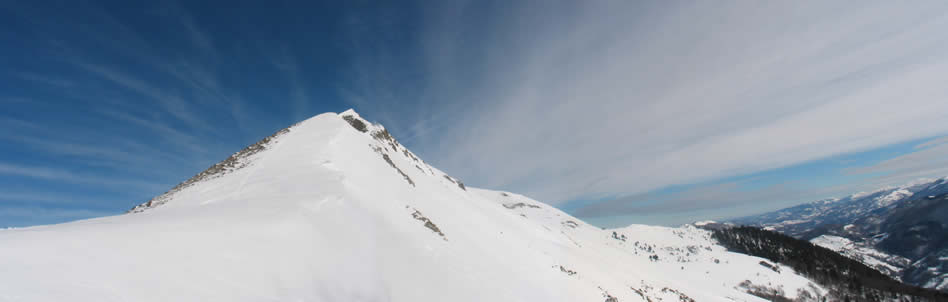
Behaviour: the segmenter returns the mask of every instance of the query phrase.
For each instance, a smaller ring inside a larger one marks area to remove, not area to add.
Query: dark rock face
[[[352,127],[359,131],[364,133],[367,132],[367,127],[365,123],[351,115],[345,115],[347,116],[343,116],[343,119],[349,123]]]

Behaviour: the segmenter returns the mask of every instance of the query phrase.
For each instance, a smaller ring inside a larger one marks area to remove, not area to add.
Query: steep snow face
[[[214,167],[125,215],[54,225],[0,231],[0,301],[526,301],[714,301],[764,301],[744,290],[750,284],[779,290],[791,298],[805,292],[818,297],[826,292],[786,267],[776,270],[759,265],[762,259],[729,252],[712,242],[708,232],[691,227],[675,228],[636,226],[612,230],[598,229],[542,203],[517,194],[469,188],[459,180],[431,167],[397,142],[382,126],[370,123],[351,110],[340,114],[322,114],[300,123],[261,142],[253,152],[237,153],[229,164]]]

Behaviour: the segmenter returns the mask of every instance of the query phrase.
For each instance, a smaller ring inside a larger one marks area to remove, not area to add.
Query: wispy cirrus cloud
[[[621,226],[629,223],[629,219],[645,223],[672,225],[691,222],[698,217],[702,219],[727,219],[774,210],[805,202],[842,197],[861,192],[869,192],[888,187],[907,185],[921,181],[930,181],[933,177],[948,177],[948,162],[944,159],[948,155],[947,140],[941,137],[895,145],[863,152],[847,154],[772,171],[706,183],[692,184],[611,199],[593,203],[575,202],[566,204],[564,208],[579,217],[604,226]]]
[[[27,134],[21,133],[0,135],[0,142],[18,146],[23,149],[40,154],[56,157],[58,162],[76,164],[85,167],[104,167],[116,171],[133,171],[155,175],[168,176],[169,170],[154,170],[152,167],[171,164],[186,167],[194,163],[184,154],[159,150],[136,140],[124,137],[110,137],[104,145],[102,139],[74,138],[49,138],[54,135],[37,127]],[[90,144],[89,140],[96,141]]]
[[[937,177],[943,177],[948,176],[948,137],[942,137],[916,145],[912,152],[891,158],[872,165],[847,169],[846,172],[852,174],[866,174],[879,175],[871,180],[873,184],[880,186],[904,183],[920,178]]]
[[[0,7],[0,17],[18,29],[14,31],[0,30],[0,40],[15,47],[3,48],[0,65],[4,71],[0,76],[0,100],[6,110],[0,113],[0,125],[11,131],[0,134],[0,175],[12,189],[50,194],[56,191],[76,193],[75,201],[91,200],[82,197],[101,196],[115,209],[123,209],[162,192],[244,146],[317,112],[342,110],[331,94],[313,87],[315,74],[326,80],[341,67],[332,60],[312,57],[338,58],[342,50],[336,50],[316,36],[328,37],[330,33],[312,32],[313,26],[333,26],[333,19],[313,18],[307,12],[322,8],[322,4],[299,4],[307,9],[266,5],[226,6],[209,11],[201,4],[166,2],[129,6],[119,3],[63,3],[19,2]],[[51,203],[56,197],[2,192],[0,207]],[[301,37],[275,42],[274,34]],[[245,18],[250,13],[268,20]]]
[[[195,129],[203,131],[208,131],[213,129],[199,117],[192,108],[190,103],[177,95],[167,93],[165,89],[158,88],[151,85],[144,81],[104,66],[82,62],[74,62],[80,67],[89,72],[97,75],[107,80],[111,81],[120,87],[137,93],[143,96],[151,99],[163,110],[175,118],[186,123]]]
[[[152,131],[157,134],[166,141],[178,146],[182,147],[191,152],[195,152],[199,154],[204,154],[208,152],[208,147],[201,143],[202,140],[197,136],[192,134],[175,128],[166,123],[154,120],[150,120],[127,113],[105,109],[97,111],[104,116],[136,125]]]
[[[286,47],[279,47],[278,50],[271,52],[269,57],[272,63],[286,79],[289,90],[288,96],[293,110],[293,120],[301,120],[305,118],[305,114],[309,112],[307,107],[310,100],[309,92],[305,85],[305,81],[297,59]]]
[[[71,219],[83,218],[98,217],[117,213],[105,211],[98,211],[83,209],[61,209],[39,208],[17,207],[0,207],[0,217],[8,218],[12,217],[23,218],[34,218],[39,217],[59,219],[60,218],[73,218]],[[4,219],[5,222],[9,220]]]
[[[6,202],[29,203],[35,205],[78,205],[87,206],[100,205],[103,203],[83,198],[78,198],[74,195],[64,194],[60,192],[44,192],[32,191],[14,190],[0,189],[0,201]]]
[[[188,15],[180,13],[178,15],[181,23],[187,31],[193,45],[204,54],[213,57],[217,57],[217,50],[210,36],[208,35],[196,25],[194,20]]]
[[[27,81],[49,86],[62,89],[71,88],[77,84],[73,81],[60,77],[56,76],[46,75],[29,72],[19,72],[14,74],[17,77]]]
[[[120,214],[113,211],[91,210],[90,209],[35,207],[13,207],[0,205],[0,228],[7,227],[15,227],[56,223],[67,221]]]
[[[69,170],[39,166],[35,166],[7,163],[0,163],[0,175],[23,177],[39,179],[50,181],[71,183],[78,184],[93,184],[98,186],[116,188],[123,188],[127,190],[135,189],[153,191],[158,191],[169,188],[169,184],[158,183],[132,179],[127,179],[117,175],[109,177],[77,173]]]
[[[358,78],[366,88],[351,92],[353,100],[383,101],[366,107],[367,116],[400,105],[402,118],[382,118],[399,135],[413,138],[406,142],[434,164],[474,184],[519,191],[557,205],[571,200],[629,196],[673,185],[688,184],[763,171],[948,133],[948,90],[940,81],[948,69],[948,38],[941,29],[948,24],[946,3],[928,0],[909,7],[882,1],[851,3],[806,1],[778,3],[693,3],[585,2],[523,3],[507,6],[474,3],[434,5],[426,15],[424,30],[410,51],[422,58],[417,68],[387,59],[384,48],[366,47]],[[421,74],[419,93],[400,91],[413,82],[372,71],[394,67],[408,68],[399,75]],[[680,202],[697,209],[705,206],[699,202]]]

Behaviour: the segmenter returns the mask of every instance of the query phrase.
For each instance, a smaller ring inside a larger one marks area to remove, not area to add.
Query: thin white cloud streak
[[[10,207],[0,206],[0,227],[15,227],[21,225],[25,226],[55,223],[60,223],[64,220],[73,220],[120,214],[115,212],[83,209],[40,208],[38,207]]]
[[[0,217],[36,218],[39,217],[48,219],[51,218],[66,218],[79,217],[84,218],[99,217],[118,213],[111,212],[87,210],[88,209],[59,209],[39,208],[17,207],[0,207]]]
[[[681,191],[666,193],[644,193],[587,205],[571,211],[577,216],[595,223],[602,223],[607,226],[617,226],[628,222],[629,214],[639,221],[649,219],[642,214],[669,216],[674,220],[664,221],[657,217],[654,222],[670,225],[690,222],[699,216],[705,219],[729,219],[782,208],[803,202],[809,202],[829,198],[846,196],[859,192],[872,192],[882,189],[931,181],[935,177],[948,177],[948,139],[942,137],[929,140],[915,145],[909,153],[898,155],[874,164],[846,168],[840,171],[842,177],[856,176],[860,179],[832,186],[814,187],[811,181],[804,183],[802,179],[784,179],[779,183],[762,187],[749,185],[755,178],[693,186]]]
[[[917,2],[910,6],[889,2],[859,2],[812,1],[766,2],[713,2],[645,4],[638,2],[543,2],[533,6],[505,7],[472,35],[468,19],[451,17],[455,9],[435,10],[428,27],[430,31],[421,42],[430,79],[419,104],[411,107],[417,123],[397,125],[402,131],[425,132],[412,143],[432,163],[476,185],[517,190],[554,205],[571,199],[629,195],[667,186],[755,172],[904,141],[948,133],[948,87],[942,84],[948,69],[947,3],[941,2]],[[378,93],[367,89],[362,98],[373,100]],[[386,88],[392,83],[372,85],[369,77],[367,86]]]
[[[19,119],[6,117],[0,117],[0,123],[6,128],[10,130],[15,130],[19,131],[24,130],[31,130],[44,129],[36,123]],[[24,102],[31,102],[28,100],[24,99]]]
[[[18,73],[15,73],[15,76],[22,79],[27,81],[41,84],[60,89],[68,89],[73,87],[76,85],[74,81],[54,76],[44,75],[28,72],[22,72]]]
[[[201,154],[206,154],[209,152],[207,148],[201,144],[202,140],[198,137],[194,135],[174,128],[164,123],[157,121],[148,120],[129,114],[106,109],[102,109],[97,111],[108,117],[138,125],[142,127],[150,130],[159,135],[164,139],[169,142],[191,151]]]
[[[105,141],[100,137],[89,139],[76,134],[69,138],[49,139],[56,135],[50,131],[36,131],[27,135],[17,134],[0,135],[0,142],[7,142],[17,144],[17,146],[50,155],[59,156],[57,159],[61,161],[67,160],[74,163],[79,163],[85,166],[108,167],[116,171],[135,171],[153,175],[159,175],[167,171],[153,169],[153,167],[171,164],[178,166],[187,166],[193,163],[182,155],[173,152],[161,151],[130,139],[118,137],[110,137]],[[80,141],[70,141],[76,139]]]
[[[298,121],[306,118],[308,113],[308,104],[310,100],[299,65],[295,56],[291,54],[287,47],[281,47],[277,50],[272,52],[269,56],[274,67],[286,78],[288,87],[288,97],[291,103],[292,115],[292,119]]]
[[[129,192],[142,189],[152,191],[157,191],[168,188],[168,184],[162,184],[136,180],[124,179],[120,177],[103,177],[91,175],[74,173],[68,170],[45,167],[29,166],[6,163],[0,163],[0,175],[5,175],[41,179],[49,181],[79,184],[94,184],[98,186],[126,188]]]
[[[0,201],[6,201],[21,202],[26,201],[33,202],[37,202],[45,204],[73,204],[92,205],[97,203],[96,201],[85,199],[77,199],[76,196],[68,195],[70,196],[59,194],[53,194],[46,192],[15,192],[0,190]]]
[[[184,14],[178,14],[179,18],[182,25],[185,27],[193,45],[203,53],[212,57],[216,57],[217,50],[211,38],[198,27],[191,18],[191,17]]]
[[[626,197],[594,204],[578,209],[575,214],[581,218],[611,216],[640,213],[664,214],[717,209],[746,205],[755,201],[770,200],[800,199],[799,195],[803,192],[791,184],[776,184],[753,190],[744,189],[741,181],[734,181],[695,187],[681,192],[664,196],[657,194],[638,194]]]
[[[82,59],[100,54],[85,53],[72,48],[67,41],[73,37],[57,37],[50,33],[43,33],[51,36],[54,55],[62,58],[65,63],[72,64],[112,82],[122,88],[127,89],[154,100],[160,109],[175,118],[183,121],[197,130],[214,132],[216,129],[197,117],[195,105],[203,105],[211,107],[236,106],[244,106],[238,95],[221,87],[218,68],[221,63],[221,57],[212,36],[202,29],[187,12],[173,3],[163,3],[151,11],[169,22],[169,26],[178,27],[186,36],[195,51],[171,54],[157,52],[153,42],[145,38],[133,28],[122,22],[103,8],[93,5],[84,6],[84,14],[91,16],[92,21],[79,23],[78,28],[85,38],[96,41],[104,46],[99,49],[106,55],[132,58],[158,72],[174,82],[190,88],[191,97],[163,92],[169,90],[134,77],[104,65],[91,63]],[[239,123],[247,123],[235,114],[233,118]],[[112,29],[107,31],[101,30],[100,26]]]
[[[624,216],[637,216],[633,219],[639,223],[646,222],[667,225],[674,225],[693,222],[698,216],[702,219],[729,219],[778,209],[800,203],[847,195],[863,190],[880,188],[864,183],[852,183],[844,185],[817,188],[801,183],[799,179],[758,187],[747,187],[750,179],[699,185],[677,192],[663,194],[657,193],[642,193],[588,205],[575,209],[572,213],[578,217],[593,223],[600,223],[611,227],[627,225],[630,220],[622,220]]]
[[[948,176],[948,139],[943,137],[925,142],[915,146],[916,151],[886,160],[870,166],[847,169],[845,172],[852,174],[871,174],[880,175],[871,180],[870,184],[878,186],[905,183],[919,178],[936,177],[943,177]]]
[[[176,95],[168,94],[161,89],[129,75],[121,73],[101,65],[78,62],[75,63],[87,71],[88,71],[112,82],[121,87],[149,98],[156,102],[157,105],[173,117],[189,125],[197,130],[206,131],[213,129],[193,111],[189,102]]]
[[[944,136],[946,137],[942,137],[930,140],[927,141],[917,145],[913,148],[918,149],[925,149],[931,147],[939,146],[941,145],[948,144],[948,136]]]

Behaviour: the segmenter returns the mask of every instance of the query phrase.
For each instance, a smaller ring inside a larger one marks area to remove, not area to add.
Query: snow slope
[[[392,138],[380,125],[370,124],[351,110],[341,114],[327,113],[310,118],[241,152],[124,215],[61,224],[0,231],[0,301],[646,301],[765,301],[745,291],[748,284],[771,288],[793,298],[804,291],[816,297],[826,292],[786,267],[776,270],[760,265],[762,259],[729,252],[709,239],[709,232],[692,227],[677,228],[634,226],[612,230],[598,229],[542,203],[517,194],[471,188],[422,161]],[[365,132],[355,129],[361,123]]]
[[[873,248],[871,244],[866,242],[855,242],[849,239],[842,237],[830,235],[822,235],[809,241],[813,244],[827,248],[848,257],[861,262],[891,277],[896,280],[902,281],[901,277],[904,269],[910,265],[912,261],[904,257],[899,256],[886,253]]]

